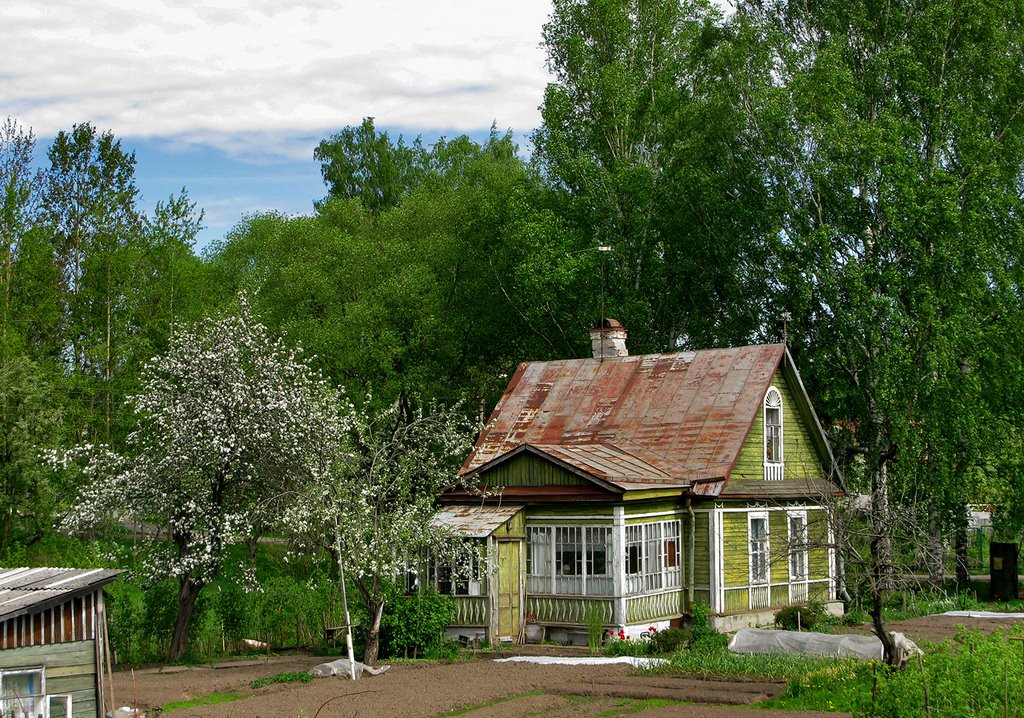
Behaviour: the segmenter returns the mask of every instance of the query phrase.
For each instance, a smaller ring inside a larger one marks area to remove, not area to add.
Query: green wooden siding
[[[497,527],[490,535],[498,538],[509,538],[507,537],[520,538],[525,536],[525,511],[519,511],[511,518]]]
[[[546,523],[550,517],[559,517],[557,522],[561,523],[564,517],[580,517],[576,519],[566,519],[588,522],[593,520],[589,517],[602,517],[595,522],[603,524],[612,521],[613,513],[611,506],[559,504],[561,505],[547,505],[531,506],[527,509],[529,514],[527,518],[530,523]]]
[[[710,589],[710,577],[711,573],[710,558],[710,544],[709,513],[695,513],[694,519],[696,528],[694,546],[694,586],[696,590],[695,599],[699,601],[700,588]],[[689,544],[688,524],[684,531],[683,544],[685,549]],[[688,570],[689,564],[686,560],[683,565]],[[706,595],[710,596],[709,589]]]
[[[47,695],[70,694],[72,698],[73,714],[77,716],[96,716],[96,692],[95,641],[88,640],[73,642],[0,650],[0,669],[44,666]]]
[[[769,522],[770,579],[772,583],[789,582],[789,552],[788,515],[786,511],[777,511],[768,512]],[[787,597],[782,603],[789,602]]]
[[[523,453],[486,471],[481,474],[481,485],[493,487],[570,486],[592,486],[592,483],[581,477],[533,454]]]
[[[784,481],[764,481],[763,457],[764,435],[763,410],[759,409],[722,495],[740,494],[789,495],[818,495],[827,488],[823,481],[822,461],[819,457],[810,433],[811,429],[796,406],[796,398],[781,368],[774,376],[772,384],[779,390],[783,404],[783,441]]]
[[[723,552],[724,587],[746,586],[749,582],[749,556],[747,514],[743,512],[727,512],[722,514]]]
[[[807,510],[809,552],[808,559],[808,577],[812,580],[829,578],[829,556],[827,514],[826,510]]]
[[[667,516],[654,518],[642,518],[646,514],[672,512],[684,514],[685,511],[680,500],[670,499],[662,499],[664,500],[646,501],[639,503],[634,503],[626,504],[624,512],[627,523],[669,519],[674,517]],[[640,518],[633,518],[638,516],[642,517]]]

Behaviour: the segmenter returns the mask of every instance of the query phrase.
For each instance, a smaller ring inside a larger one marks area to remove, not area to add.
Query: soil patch
[[[672,715],[740,716],[755,718],[760,712],[724,706],[708,713],[709,707],[674,703],[678,701],[747,704],[781,693],[783,684],[743,681],[698,680],[644,675],[625,665],[579,666],[497,663],[489,657],[456,663],[397,663],[383,676],[365,677],[355,682],[337,677],[317,679],[310,683],[271,684],[253,691],[249,682],[284,672],[310,670],[320,658],[285,657],[222,664],[218,666],[143,670],[134,674],[134,694],[138,705],[152,708],[216,692],[233,693],[246,696],[234,702],[180,709],[165,715],[210,718],[245,715],[257,718],[312,718],[319,712],[320,718],[393,716],[397,718],[432,718],[449,714],[495,717],[537,715],[605,716],[659,710],[659,703],[647,708],[643,702],[658,699],[671,702]],[[121,705],[131,702],[133,694],[131,673],[120,673],[115,676],[115,696]],[[771,716],[808,716],[813,714],[771,712]]]

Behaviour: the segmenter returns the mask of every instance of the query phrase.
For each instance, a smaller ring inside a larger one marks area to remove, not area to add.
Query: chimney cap
[[[617,320],[613,318],[604,318],[597,322],[593,328],[593,329],[598,331],[619,329],[624,330],[623,325]]]

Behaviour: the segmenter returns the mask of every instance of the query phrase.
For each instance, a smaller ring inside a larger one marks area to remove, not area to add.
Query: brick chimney
[[[610,318],[605,318],[602,325],[594,327],[590,332],[592,347],[593,357],[597,359],[621,357],[629,356],[626,344],[627,333],[625,329],[617,320]]]

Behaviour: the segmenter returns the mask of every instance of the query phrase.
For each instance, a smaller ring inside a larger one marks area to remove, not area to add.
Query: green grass
[[[250,697],[250,694],[241,694],[216,692],[193,698],[188,700],[172,702],[164,705],[161,710],[164,714],[171,711],[230,702]]]
[[[539,689],[517,694],[510,696],[498,698],[482,703],[451,709],[442,714],[444,716],[458,716],[465,715],[471,712],[524,698],[545,695],[543,690]]]
[[[307,683],[313,680],[314,676],[310,673],[306,672],[282,672],[270,677],[256,679],[250,682],[250,688],[257,689],[268,685],[298,682]]]
[[[617,718],[620,716],[630,715],[639,713],[657,708],[687,704],[686,702],[669,699],[658,698],[648,699],[635,699],[623,698],[616,700],[616,705],[600,713],[598,718]]]

